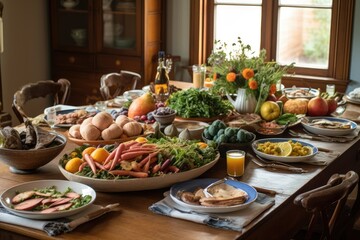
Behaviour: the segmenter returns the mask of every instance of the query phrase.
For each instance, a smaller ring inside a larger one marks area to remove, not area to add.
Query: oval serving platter
[[[216,213],[223,213],[237,211],[243,209],[247,207],[257,199],[258,194],[256,190],[248,184],[238,181],[227,179],[225,183],[234,187],[240,189],[244,191],[248,194],[248,198],[245,203],[231,206],[206,206],[191,204],[187,203],[178,198],[178,193],[184,191],[192,192],[199,188],[204,188],[208,186],[212,183],[217,181],[220,179],[207,178],[202,179],[197,179],[184,182],[176,184],[170,188],[170,196],[173,201],[181,206],[187,208],[185,209],[190,209],[197,212]]]
[[[331,117],[307,117],[302,119],[301,123],[304,128],[308,131],[312,133],[321,135],[330,136],[343,136],[348,135],[352,133],[356,130],[357,126],[358,125],[354,122],[343,118]],[[347,125],[350,127],[348,128],[341,129],[339,128],[325,128],[316,126],[311,124],[314,120],[319,120],[319,119],[327,121],[335,122]]]
[[[275,161],[284,162],[304,162],[311,159],[312,158],[318,153],[318,148],[311,144],[304,141],[286,138],[264,138],[266,139],[261,139],[257,140],[252,143],[252,148],[255,154],[266,159]],[[257,149],[257,145],[260,143],[271,142],[273,143],[286,142],[290,140],[292,140],[294,143],[298,142],[304,146],[308,146],[308,147],[312,148],[312,152],[310,155],[302,156],[279,156],[275,155],[267,154],[258,150]]]

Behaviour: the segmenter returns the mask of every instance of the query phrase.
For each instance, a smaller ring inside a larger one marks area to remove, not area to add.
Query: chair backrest
[[[64,104],[68,101],[70,94],[71,84],[69,80],[65,79],[60,79],[56,82],[52,80],[39,81],[35,83],[30,83],[25,85],[19,90],[15,93],[13,99],[12,108],[20,123],[23,123],[25,119],[29,117],[24,108],[25,104],[29,101],[33,99],[50,96],[53,101],[53,105],[60,104]]]
[[[345,205],[349,195],[355,188],[359,181],[359,177],[357,173],[353,171],[350,171],[345,174],[336,174],[332,175],[327,184],[299,195],[294,200],[294,204],[301,206],[313,214],[312,215],[307,230],[306,239],[310,239],[314,231],[314,227],[319,219],[322,223],[322,234],[321,239],[333,239],[336,233],[335,229],[338,229],[338,221],[345,208]]]
[[[103,99],[103,100],[107,100],[112,99],[122,94],[126,91],[128,90],[132,90],[136,89],[137,84],[141,81],[141,75],[137,73],[129,71],[120,71],[120,73],[111,73],[103,75],[100,80],[100,92]]]

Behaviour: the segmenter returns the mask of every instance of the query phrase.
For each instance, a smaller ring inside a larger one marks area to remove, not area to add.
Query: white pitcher
[[[226,94],[226,95],[228,99],[232,104],[238,113],[254,113],[257,103],[257,101],[254,95],[252,94],[246,94],[246,89],[240,88],[237,91],[237,95],[235,100],[228,94]]]

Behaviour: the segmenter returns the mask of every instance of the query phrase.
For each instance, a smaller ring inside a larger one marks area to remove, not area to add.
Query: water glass
[[[46,110],[46,120],[49,126],[53,129],[55,126],[57,117],[56,113],[56,109],[55,107],[51,107]]]
[[[327,84],[326,87],[326,92],[331,96],[333,96],[335,93],[335,85],[333,84]]]
[[[245,152],[241,150],[230,150],[226,152],[227,168],[227,174],[232,177],[239,177],[243,175],[244,174],[245,164]]]

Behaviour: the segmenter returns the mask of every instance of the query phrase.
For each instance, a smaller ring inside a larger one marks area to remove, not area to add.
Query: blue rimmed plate
[[[198,188],[204,188],[208,186],[212,183],[217,181],[220,179],[206,178],[202,179],[197,179],[179,183],[172,186],[170,190],[170,195],[171,199],[181,206],[192,210],[197,212],[216,213],[221,213],[237,211],[247,207],[256,200],[258,194],[256,190],[248,184],[238,181],[227,179],[229,180],[225,180],[225,183],[234,187],[240,189],[244,191],[248,194],[248,198],[245,203],[231,206],[205,206],[186,203],[179,198],[179,192],[185,191],[194,192]]]
[[[252,144],[252,148],[255,154],[266,159],[275,161],[286,162],[304,162],[310,159],[315,156],[318,152],[318,148],[311,144],[300,140],[291,139],[287,138],[267,138],[265,139],[261,139],[253,142]],[[306,146],[312,149],[311,154],[303,156],[279,156],[275,155],[267,154],[258,150],[257,149],[258,144],[269,142],[273,143],[286,142],[288,141],[291,140],[295,143],[299,142],[302,146]]]
[[[343,118],[331,117],[307,117],[302,119],[301,123],[304,128],[308,131],[312,133],[321,135],[330,136],[343,136],[351,134],[356,130],[357,126],[358,125],[354,122]],[[341,125],[346,125],[350,128],[328,128],[322,127],[318,125],[314,125],[313,122],[320,120],[328,121]]]
[[[319,95],[319,90],[312,88],[308,88],[295,87],[291,88],[286,88],[283,90],[287,97],[292,99],[295,98],[305,98],[310,99]]]

